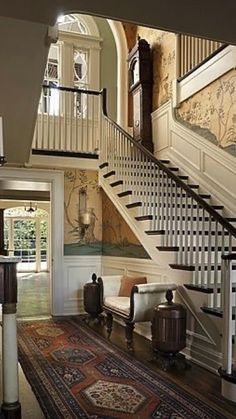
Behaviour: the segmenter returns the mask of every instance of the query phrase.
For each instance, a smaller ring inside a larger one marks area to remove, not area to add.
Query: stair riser
[[[110,187],[113,191],[113,193],[117,194],[124,191],[124,186],[122,185],[117,185],[112,187],[110,184]],[[112,181],[110,182],[109,180],[109,184],[113,182]]]
[[[133,198],[132,195],[126,195],[122,197],[119,197],[119,199],[122,204],[122,205],[126,206],[126,205],[131,203],[133,202]]]

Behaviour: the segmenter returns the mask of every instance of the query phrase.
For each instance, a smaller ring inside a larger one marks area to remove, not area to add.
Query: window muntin
[[[78,15],[73,15],[69,14],[71,15],[65,15],[63,21],[58,23],[59,30],[64,31],[73,32],[83,34],[89,34],[89,32],[87,26],[79,19]]]

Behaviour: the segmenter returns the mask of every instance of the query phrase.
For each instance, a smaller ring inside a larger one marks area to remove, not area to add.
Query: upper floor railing
[[[177,48],[179,52],[177,57],[179,65],[178,72],[178,78],[182,79],[181,78],[187,75],[195,69],[200,65],[217,53],[227,45],[220,42],[203,39],[181,34],[178,37],[178,44]]]
[[[32,149],[37,152],[44,151],[56,153],[89,153],[96,154],[99,148],[101,121],[101,102],[102,91],[86,90],[82,89],[50,85],[43,85],[41,96],[38,109],[38,114],[32,146]]]

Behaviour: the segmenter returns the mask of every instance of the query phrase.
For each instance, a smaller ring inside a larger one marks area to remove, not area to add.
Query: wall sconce
[[[2,166],[6,163],[6,159],[4,155],[3,137],[3,120],[1,116],[0,119],[0,166]]]
[[[34,208],[31,202],[30,203],[30,204],[28,208],[27,209],[27,205],[25,203],[24,209],[25,211],[31,214],[35,212],[36,210],[37,212],[37,203],[34,204]]]
[[[83,239],[85,235],[86,231],[91,223],[93,216],[93,209],[91,208],[87,208],[87,185],[86,187],[82,187],[79,191],[79,224],[81,228],[81,238]]]

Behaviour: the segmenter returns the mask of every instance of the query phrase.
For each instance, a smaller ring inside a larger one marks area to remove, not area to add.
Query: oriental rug
[[[51,320],[18,322],[19,361],[46,418],[57,419],[83,418],[100,419],[126,418],[141,419],[149,418],[158,419],[222,419],[226,417],[200,399],[194,397],[189,393],[163,378],[125,352],[121,350],[96,333],[79,319]]]

